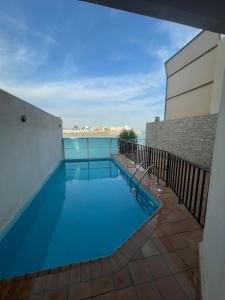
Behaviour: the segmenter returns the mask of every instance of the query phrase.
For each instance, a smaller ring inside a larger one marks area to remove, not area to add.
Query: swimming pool
[[[81,261],[109,255],[120,245],[159,207],[159,202],[141,187],[137,199],[129,186],[129,174],[117,163],[109,158],[105,160],[69,161],[63,161],[37,195],[30,203],[11,228],[0,243],[0,278],[4,278]]]

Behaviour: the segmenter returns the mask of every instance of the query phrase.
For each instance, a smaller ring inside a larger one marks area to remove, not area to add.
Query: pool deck
[[[162,182],[162,191],[157,196],[162,205],[155,214],[151,217],[119,248],[111,256],[78,264],[73,264],[54,269],[32,273],[27,275],[0,281],[0,300],[7,300],[32,300],[78,300],[82,299],[105,300],[131,300],[135,299],[144,300],[168,300],[201,299],[200,294],[199,272],[198,245],[202,238],[202,228],[195,220],[183,205],[179,205],[176,195]],[[120,155],[115,158],[132,173],[136,170],[130,162]],[[154,191],[155,181],[147,176],[142,184],[147,188]],[[139,171],[137,177],[141,175],[143,171]]]

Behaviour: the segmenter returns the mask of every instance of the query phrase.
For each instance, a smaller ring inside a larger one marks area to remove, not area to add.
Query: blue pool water
[[[0,243],[0,278],[8,277],[48,268],[103,256],[110,254],[140,226],[159,206],[159,202],[141,188],[138,199],[130,190],[128,174],[112,160],[70,161],[66,161],[61,164],[11,228]]]

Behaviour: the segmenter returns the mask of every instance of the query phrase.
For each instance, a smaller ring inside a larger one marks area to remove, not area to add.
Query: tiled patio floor
[[[118,249],[109,257],[83,263],[35,273],[20,277],[0,281],[0,299],[35,300],[76,300],[80,299],[111,300],[130,300],[134,299],[147,300],[169,300],[200,299],[198,267],[198,244],[202,237],[202,229],[185,208],[177,203],[177,199],[174,193],[168,187],[163,187],[159,196],[162,206],[155,215],[151,218]],[[132,172],[131,164],[121,156],[116,158]],[[153,189],[155,181],[147,177],[143,183],[149,188]]]

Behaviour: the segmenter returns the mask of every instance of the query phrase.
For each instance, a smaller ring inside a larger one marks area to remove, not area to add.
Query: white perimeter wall
[[[201,272],[203,299],[212,300],[225,300],[225,76],[223,76],[223,92],[221,96],[219,116],[218,118],[215,143],[211,173],[210,185],[209,190],[207,211],[204,231],[203,240],[200,248],[201,258]]]
[[[57,118],[18,98],[4,91],[0,90],[0,232],[5,226],[34,194],[39,188],[41,184],[46,178],[56,167],[63,158],[62,139],[62,128],[61,119]],[[26,115],[27,122],[21,122],[21,115]]]

